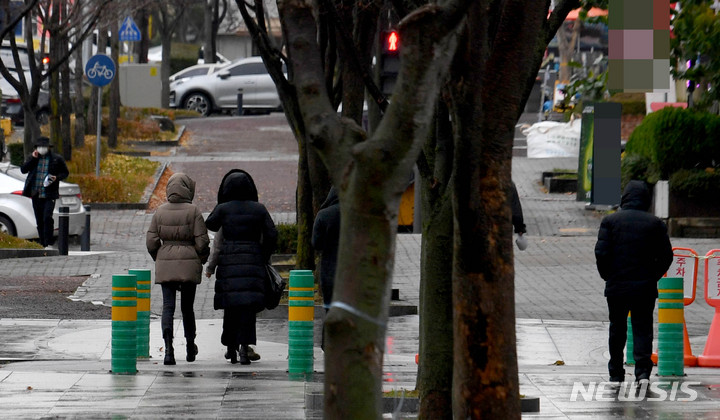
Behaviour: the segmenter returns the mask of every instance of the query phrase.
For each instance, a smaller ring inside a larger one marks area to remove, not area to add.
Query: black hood
[[[243,170],[239,169],[233,169],[225,175],[221,183],[218,193],[218,205],[230,201],[258,201],[258,195],[256,186],[250,174]]]
[[[337,191],[334,186],[332,187],[331,187],[325,200],[322,204],[320,208],[321,209],[323,209],[339,203],[339,198],[337,192]]]
[[[621,209],[632,209],[645,211],[649,210],[651,203],[651,196],[650,191],[647,185],[644,181],[632,180],[627,185],[624,190],[621,201]]]

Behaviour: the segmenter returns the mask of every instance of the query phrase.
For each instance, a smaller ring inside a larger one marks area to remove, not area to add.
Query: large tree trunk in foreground
[[[456,418],[485,418],[520,419],[515,329],[514,274],[510,201],[512,146],[515,125],[525,93],[525,82],[538,68],[533,68],[535,44],[541,42],[542,28],[548,13],[541,7],[522,7],[519,2],[508,2],[505,9],[494,18],[477,10],[472,10],[467,21],[468,35],[457,57],[462,59],[461,65],[453,66],[454,116],[456,131],[454,200],[455,240],[453,278],[454,342],[453,412]],[[477,42],[485,39],[492,42]]]
[[[334,300],[326,321],[325,418],[364,419],[380,418],[383,357],[399,201],[428,130],[438,89],[438,80],[442,80],[449,64],[449,55],[454,49],[452,34],[465,7],[443,9],[436,5],[420,8],[401,30],[405,42],[405,55],[397,84],[403,93],[394,97],[380,125],[370,140],[365,140],[365,132],[352,120],[339,118],[331,105],[326,89],[323,67],[316,45],[316,26],[311,5],[298,0],[279,3],[280,16],[290,40],[288,54],[297,78],[297,92],[310,144],[318,149],[340,194],[341,216],[340,244]]]
[[[449,121],[447,108],[443,102],[439,102],[435,130],[431,135],[431,139],[424,147],[424,155],[427,159],[419,164],[421,177],[418,191],[421,195],[423,221],[420,296],[420,321],[419,330],[420,338],[417,386],[420,396],[420,406],[418,418],[431,420],[448,419],[452,418],[452,408],[451,401],[453,366],[453,338],[452,329],[447,327],[452,324],[452,256],[453,236],[452,189],[450,184],[452,169],[452,128]]]

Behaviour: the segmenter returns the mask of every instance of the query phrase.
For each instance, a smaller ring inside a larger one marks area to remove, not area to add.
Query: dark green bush
[[[697,198],[720,197],[720,172],[712,170],[709,171],[697,169],[684,169],[676,172],[669,178],[669,188],[675,194],[682,197],[693,198]]]
[[[720,117],[704,112],[671,107],[667,107],[649,114],[631,135],[626,147],[626,155],[638,155],[647,157],[656,165],[660,172],[661,179],[668,179],[671,174],[680,169],[712,167],[714,163],[720,163],[720,147],[718,143],[718,129],[720,129]]]
[[[652,185],[654,185],[659,179],[659,172],[656,165],[651,160],[648,156],[637,155],[626,155],[621,162],[621,187],[623,191],[625,187],[630,180],[642,180]]]
[[[24,147],[23,143],[11,143],[6,145],[9,153],[10,161],[13,165],[20,166],[24,163]]]
[[[297,242],[298,230],[297,225],[293,223],[294,224],[280,224],[276,225],[278,232],[278,240],[276,252],[278,254],[297,254]]]

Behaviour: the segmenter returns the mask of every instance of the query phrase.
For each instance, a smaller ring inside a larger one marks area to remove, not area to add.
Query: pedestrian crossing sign
[[[131,16],[127,16],[124,20],[119,29],[119,41],[131,41],[136,42],[141,40],[141,34],[139,29],[135,23]]]

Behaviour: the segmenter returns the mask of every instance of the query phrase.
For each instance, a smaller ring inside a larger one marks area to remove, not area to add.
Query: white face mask
[[[37,150],[38,154],[43,155],[47,154],[48,150],[48,147],[37,147]]]

